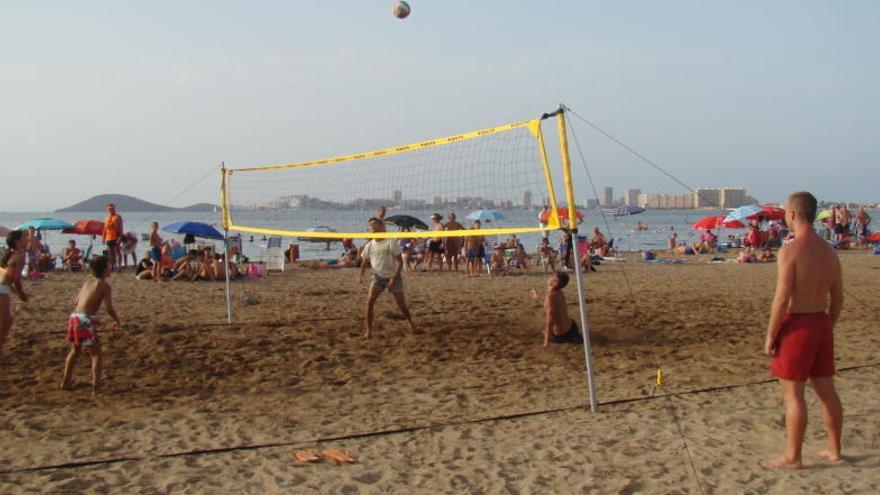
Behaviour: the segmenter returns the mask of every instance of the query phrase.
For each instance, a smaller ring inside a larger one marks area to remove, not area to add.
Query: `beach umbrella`
[[[489,209],[480,209],[472,212],[468,214],[466,218],[473,221],[496,221],[505,219],[505,216],[501,213],[497,211]]]
[[[830,218],[832,212],[829,208],[818,213],[816,220],[819,221],[829,218]]]
[[[779,221],[784,220],[785,216],[785,209],[780,207],[769,205],[762,206],[763,212],[751,218],[763,218],[768,220],[772,220]]]
[[[569,211],[568,207],[564,205],[560,205],[557,210],[560,220],[569,219]],[[552,210],[546,209],[539,214],[538,218],[541,223],[546,223],[549,218],[551,214]],[[576,217],[579,222],[583,220],[584,216],[582,212],[576,210]]]
[[[645,208],[635,206],[627,205],[623,205],[614,210],[613,216],[622,216],[638,214],[644,212]]]
[[[413,229],[428,230],[429,228],[424,222],[415,217],[408,215],[394,215],[384,219],[385,223],[395,225],[403,229]]]
[[[190,234],[197,237],[222,240],[224,239],[224,235],[211,225],[202,222],[186,221],[180,221],[165,226],[161,230],[168,232],[182,234]]]
[[[69,234],[88,235],[96,236],[103,235],[104,222],[97,220],[78,220],[72,228],[64,229],[63,233]]]
[[[741,229],[746,227],[739,221],[725,222],[725,216],[721,215],[714,215],[706,217],[695,223],[692,227],[692,229],[699,230],[722,229],[722,228],[735,229]]]
[[[763,207],[758,205],[746,205],[732,210],[724,219],[725,222],[740,221],[755,217],[764,212]]]
[[[0,226],[0,236],[6,236],[10,231],[11,230],[1,225]]]
[[[74,225],[64,221],[48,218],[37,218],[23,223],[17,226],[15,230],[26,230],[31,227],[39,231],[44,230],[62,230],[74,227]]]

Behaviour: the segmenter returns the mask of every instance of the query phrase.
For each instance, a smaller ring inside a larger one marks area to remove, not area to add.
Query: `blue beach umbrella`
[[[168,232],[182,234],[190,234],[197,237],[222,240],[224,237],[222,233],[212,226],[206,223],[190,221],[180,221],[165,226],[161,230]]]
[[[26,230],[31,227],[39,231],[52,230],[62,230],[74,227],[74,225],[64,221],[48,218],[38,218],[23,223],[17,226],[15,230]]]
[[[747,205],[734,209],[724,218],[724,222],[742,221],[746,220],[750,217],[760,214],[764,212],[764,208],[758,205]]]
[[[485,221],[496,221],[505,219],[505,216],[501,213],[497,211],[489,209],[482,209],[471,212],[465,217],[469,220],[475,221],[478,220],[482,222]]]

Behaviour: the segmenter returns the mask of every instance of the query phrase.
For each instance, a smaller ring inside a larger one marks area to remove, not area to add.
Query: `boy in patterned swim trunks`
[[[74,312],[69,316],[66,340],[71,343],[71,350],[66,359],[63,378],[60,387],[65,390],[71,390],[71,374],[74,366],[83,348],[87,350],[91,357],[92,371],[92,394],[96,394],[100,386],[100,378],[102,362],[101,347],[98,335],[98,322],[96,317],[102,303],[106,301],[106,310],[114,320],[113,331],[118,331],[121,324],[112,302],[112,290],[110,284],[105,280],[112,274],[112,267],[107,258],[103,257],[98,257],[91,262],[90,268],[92,275],[84,284],[77,297]]]

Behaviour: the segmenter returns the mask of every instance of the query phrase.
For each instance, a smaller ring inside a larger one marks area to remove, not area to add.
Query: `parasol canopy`
[[[73,227],[65,229],[61,232],[68,234],[89,235],[95,236],[103,235],[104,222],[97,220],[80,220],[74,223]]]
[[[18,225],[15,230],[26,230],[32,227],[36,230],[40,231],[43,230],[62,230],[75,227],[74,225],[67,222],[50,218],[39,218],[33,219]]]
[[[385,223],[395,225],[403,229],[412,229],[414,228],[422,230],[429,230],[428,226],[422,221],[415,217],[408,215],[393,215],[384,219]]]
[[[190,221],[180,221],[165,226],[161,230],[168,232],[182,234],[190,234],[197,237],[222,240],[225,237],[216,228],[206,223]]]

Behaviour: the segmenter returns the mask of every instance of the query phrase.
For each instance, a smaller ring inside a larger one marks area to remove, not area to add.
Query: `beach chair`
[[[283,239],[279,236],[273,236],[268,238],[266,257],[266,265],[267,271],[277,270],[284,271],[285,269],[285,254],[281,245]]]

